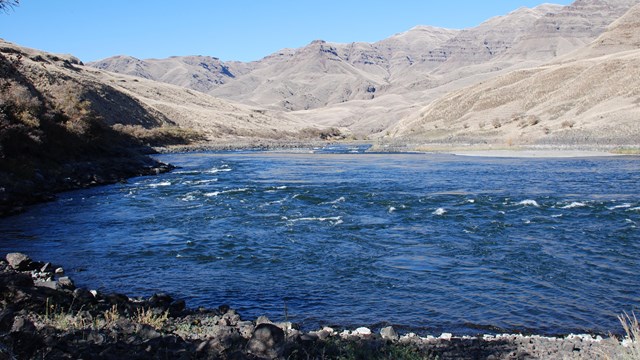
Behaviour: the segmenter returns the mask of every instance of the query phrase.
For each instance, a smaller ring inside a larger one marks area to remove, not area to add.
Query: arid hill
[[[8,212],[15,206],[47,197],[50,192],[90,185],[117,181],[126,177],[155,171],[161,165],[142,154],[152,151],[151,146],[181,145],[202,142],[213,143],[228,142],[252,144],[263,141],[309,141],[341,135],[339,130],[308,126],[304,122],[288,119],[275,112],[228,102],[182,87],[131,76],[111,73],[84,66],[78,59],[68,55],[58,55],[21,47],[0,40],[0,164],[0,214]]]
[[[568,6],[545,4],[532,9],[520,8],[506,15],[495,17],[473,28],[457,30],[420,26],[375,43],[359,43],[341,44],[317,40],[300,49],[285,49],[252,63],[222,62],[214,58],[198,57],[178,57],[144,60],[116,57],[89,64],[110,71],[145,77],[187,87],[247,105],[287,112],[287,118],[329,127],[347,128],[359,138],[385,137],[391,134],[389,129],[424,106],[449,93],[521,69],[533,68],[561,58],[590,44],[614,21],[636,4],[639,0],[579,0]]]
[[[503,146],[544,144],[561,145],[618,147],[640,145],[640,16],[640,5],[636,5],[622,17],[609,26],[605,32],[590,44],[547,65],[516,71],[452,92],[423,108],[417,114],[404,119],[391,130],[391,136],[413,143],[455,143],[490,144]]]

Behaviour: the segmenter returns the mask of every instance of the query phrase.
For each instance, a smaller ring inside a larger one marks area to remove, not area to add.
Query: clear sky
[[[280,49],[301,47],[316,39],[345,43],[357,41],[374,42],[419,25],[428,25],[458,29],[472,27],[494,16],[506,14],[522,6],[533,7],[546,1],[530,0],[453,0],[439,1],[417,0],[195,0],[170,1],[166,0],[21,0],[21,5],[5,14],[0,13],[0,38],[24,46],[57,53],[71,53],[86,62],[117,55],[130,55],[139,58],[162,58],[175,55],[208,55],[227,60],[253,61],[259,59]],[[568,5],[572,0],[552,0],[547,2]]]

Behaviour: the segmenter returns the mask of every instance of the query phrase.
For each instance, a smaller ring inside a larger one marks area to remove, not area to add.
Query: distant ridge
[[[460,142],[498,144],[503,146],[541,144],[559,144],[581,146],[632,146],[640,144],[640,40],[640,5],[636,5],[591,43],[553,63],[529,69],[515,71],[488,81],[453,92],[428,105],[417,114],[401,121],[392,130],[393,136],[410,141],[418,141],[435,143]]]
[[[398,129],[415,120],[419,110],[450,93],[523,69],[536,68],[549,63],[575,60],[595,54],[605,55],[626,45],[616,44],[618,37],[635,35],[609,33],[609,38],[601,38],[601,46],[594,42],[611,24],[640,2],[636,0],[578,0],[567,6],[545,4],[532,8],[519,8],[506,15],[492,18],[475,27],[461,30],[451,30],[421,25],[378,42],[341,44],[318,40],[298,49],[283,49],[258,61],[248,63],[224,62],[208,57],[174,57],[167,59],[138,60],[116,57],[89,64],[107,70],[167,82],[247,105],[285,113],[289,119],[321,126],[346,128],[357,138],[387,138],[404,133]],[[508,113],[526,113],[528,109],[514,109]],[[518,72],[519,76],[536,72]],[[483,134],[480,141],[488,141]]]

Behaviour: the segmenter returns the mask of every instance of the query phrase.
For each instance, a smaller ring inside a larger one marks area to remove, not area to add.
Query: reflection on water
[[[472,334],[487,326],[552,333],[617,329],[616,312],[633,310],[640,302],[640,233],[640,176],[637,158],[593,159],[496,159],[417,154],[362,154],[362,148],[336,148],[292,153],[252,152],[172,154],[159,157],[181,167],[169,174],[131,179],[128,183],[66,193],[56,202],[36,206],[23,215],[0,220],[2,251],[25,251],[35,258],[64,264],[78,284],[142,296],[161,290],[186,298],[189,305],[214,307],[227,302],[248,317],[265,314],[281,320],[285,301],[289,319],[309,328],[320,324],[367,325],[385,322],[433,332],[443,330]]]

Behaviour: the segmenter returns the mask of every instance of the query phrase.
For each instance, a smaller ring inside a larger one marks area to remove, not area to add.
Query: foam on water
[[[307,221],[318,221],[320,222],[333,221],[337,222],[342,220],[342,216],[338,216],[334,217],[306,217],[288,220],[290,221],[296,223],[294,222]]]
[[[447,213],[447,212],[448,211],[443,208],[439,208],[434,211],[433,212],[432,214],[437,216],[441,216]]]
[[[618,205],[606,208],[609,210],[614,211],[612,210],[622,209],[626,209],[631,208],[632,205],[628,203],[623,204],[619,205]]]
[[[207,197],[216,197],[220,195],[227,194],[239,193],[246,192],[250,190],[249,188],[241,188],[237,189],[234,189],[218,191],[210,192],[202,194]]]
[[[223,166],[219,168],[214,167],[204,172],[206,173],[213,174],[214,174],[222,172],[229,172],[233,170],[229,167],[227,166]]]
[[[536,200],[528,199],[521,201],[517,203],[517,205],[528,206],[540,207],[540,206]]]
[[[170,186],[173,184],[169,181],[162,181],[164,182],[157,183],[153,183],[148,185],[148,186],[153,188],[157,187],[161,187]]]
[[[187,180],[181,183],[184,185],[198,185],[209,184],[214,182],[218,182],[218,179],[216,178],[213,179],[199,180],[192,181],[194,180]]]
[[[572,202],[572,203],[565,206],[561,207],[561,209],[568,209],[584,207],[589,206],[585,203],[581,202]]]
[[[335,204],[342,203],[346,201],[345,197],[340,197],[337,199],[332,201],[324,202],[323,202],[318,205],[324,205]]]

